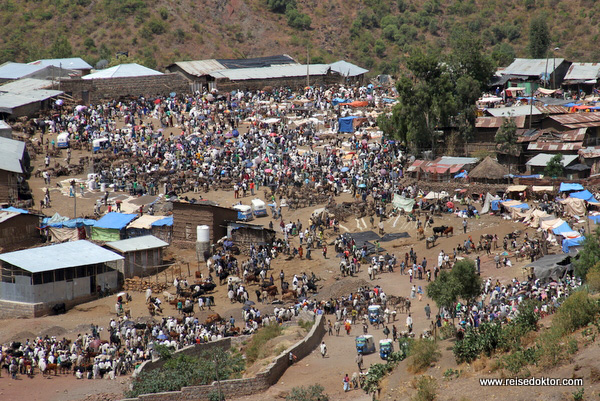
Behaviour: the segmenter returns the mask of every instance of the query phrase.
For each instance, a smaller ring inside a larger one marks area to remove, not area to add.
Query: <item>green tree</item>
[[[477,297],[481,295],[482,287],[482,282],[481,277],[477,274],[474,261],[466,258],[455,263],[451,271],[455,285],[458,287],[457,290],[459,298],[465,300],[469,304],[473,302]]]
[[[286,12],[287,21],[289,26],[293,28],[301,30],[305,30],[309,29],[312,22],[309,16],[300,12],[294,8],[289,8]]]
[[[551,158],[548,162],[544,170],[544,174],[550,177],[561,177],[563,174],[563,155],[559,153]]]
[[[546,57],[550,42],[550,34],[544,13],[532,18],[530,25],[529,38],[529,51],[532,58],[542,58]]]
[[[435,302],[439,309],[444,308],[451,310],[454,304],[458,299],[458,289],[454,282],[454,278],[450,272],[445,270],[441,271],[436,280],[430,283],[426,288],[427,296],[431,298]]]
[[[68,58],[73,56],[72,48],[66,36],[60,35],[62,36],[57,37],[53,43],[50,50],[51,57],[56,58]]]
[[[577,277],[586,278],[588,271],[594,266],[600,262],[600,227],[597,227],[594,233],[589,233],[587,234],[582,246],[582,250],[578,253],[577,257],[573,263],[574,272]]]
[[[328,395],[323,393],[324,389],[321,385],[317,384],[306,387],[302,386],[298,387],[293,387],[290,393],[286,397],[286,401],[329,401]]]
[[[267,5],[270,11],[283,14],[284,13],[289,9],[296,8],[296,1],[294,0],[267,0]]]
[[[505,42],[496,44],[492,51],[492,58],[498,66],[508,66],[515,59],[516,55],[513,47],[509,44]]]
[[[517,142],[517,127],[515,121],[511,118],[505,118],[502,123],[495,136],[495,140],[497,145],[497,151],[511,156],[517,156],[519,149]],[[510,171],[511,165],[509,162],[509,173]]]

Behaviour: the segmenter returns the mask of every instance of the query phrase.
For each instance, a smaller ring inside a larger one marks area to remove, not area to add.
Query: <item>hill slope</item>
[[[101,59],[112,59],[117,52],[128,51],[130,59],[155,68],[162,68],[174,61],[191,59],[248,57],[287,53],[304,63],[308,46],[312,62],[328,62],[343,58],[379,72],[396,73],[404,55],[413,46],[429,46],[443,50],[450,31],[469,31],[480,37],[499,65],[507,64],[515,56],[528,57],[527,47],[530,18],[545,12],[551,36],[550,48],[561,47],[555,55],[577,61],[600,61],[600,49],[595,45],[600,34],[600,27],[594,21],[600,14],[600,4],[592,0],[451,0],[447,1],[435,0],[206,0],[201,2],[190,0],[0,0],[0,61],[28,61],[48,57],[81,56],[92,64]],[[297,14],[289,17],[269,10],[291,2],[296,4]],[[290,22],[301,28],[293,28],[287,23],[304,14],[310,16],[310,28],[305,30],[306,20]]]

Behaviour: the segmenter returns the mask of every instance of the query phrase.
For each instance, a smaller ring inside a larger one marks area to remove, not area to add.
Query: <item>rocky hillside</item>
[[[312,62],[328,62],[343,58],[379,72],[397,73],[403,57],[413,46],[429,46],[443,50],[450,33],[471,32],[480,37],[499,65],[506,64],[515,56],[528,57],[529,27],[531,18],[544,14],[549,28],[551,49],[557,47],[556,56],[578,61],[600,61],[600,49],[596,45],[600,30],[596,21],[600,13],[600,3],[592,0],[430,0],[179,0],[0,0],[0,61],[29,61],[46,57],[81,56],[93,65],[100,59],[114,59],[117,52],[128,52],[130,60],[140,62],[150,67],[161,68],[176,60],[246,57],[286,53],[304,62],[309,52]]]

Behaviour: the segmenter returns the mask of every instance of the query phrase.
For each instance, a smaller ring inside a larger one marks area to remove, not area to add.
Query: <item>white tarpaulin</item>
[[[586,213],[585,200],[582,199],[569,197],[569,198],[559,201],[563,204],[564,210],[566,213],[572,216],[584,216]]]
[[[554,187],[552,186],[532,186],[533,193],[534,192],[552,192],[554,189]]]
[[[491,203],[494,200],[498,200],[502,199],[500,197],[496,195],[492,195],[488,192],[485,199],[484,204],[480,212],[480,214],[484,214],[488,213],[490,209]]]
[[[565,221],[559,218],[553,217],[555,216],[551,216],[548,218],[540,218],[540,225],[542,229],[547,230],[551,230],[558,227],[562,225]]]
[[[449,196],[449,195],[446,191],[438,192],[431,191],[427,193],[427,194],[424,198],[424,199],[429,200],[438,199],[442,199]]]
[[[524,185],[510,185],[506,190],[506,192],[522,192],[526,190],[528,186]]]
[[[397,194],[394,194],[394,197],[392,203],[395,207],[399,209],[403,209],[406,212],[410,213],[413,209],[415,201],[414,199],[405,198]]]

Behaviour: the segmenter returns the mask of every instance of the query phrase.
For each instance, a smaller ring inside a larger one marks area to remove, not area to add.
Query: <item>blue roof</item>
[[[585,190],[578,192],[574,192],[570,194],[570,197],[580,199],[582,199],[589,202],[589,201],[594,202],[598,202],[595,198],[593,194],[587,190]]]
[[[112,229],[116,229],[120,230],[125,228],[129,223],[138,216],[135,214],[126,214],[114,212],[110,212],[104,216],[99,220],[95,223],[95,227],[99,228]]]
[[[569,253],[571,247],[579,246],[583,244],[583,243],[586,237],[582,236],[580,237],[568,239],[563,240],[562,247],[563,252],[565,253]]]
[[[170,216],[156,221],[152,223],[152,226],[172,226],[173,224],[173,216]]]
[[[576,183],[561,183],[560,186],[559,190],[560,192],[573,191],[583,191],[584,187],[580,184]]]
[[[103,263],[124,259],[119,255],[85,240],[80,240],[60,244],[23,250],[0,255],[0,260],[11,264],[27,271],[34,273],[79,266],[91,265],[99,263]]]
[[[73,228],[85,226],[94,226],[96,222],[95,220],[91,219],[75,218],[77,219],[72,219],[60,222],[56,222],[48,224],[49,227],[62,228]],[[47,225],[47,222],[43,223]]]

